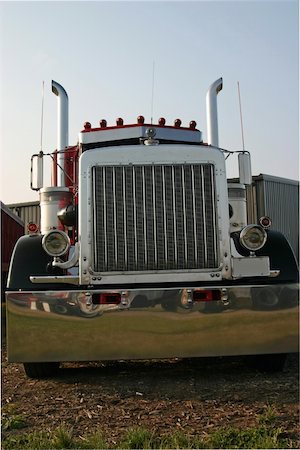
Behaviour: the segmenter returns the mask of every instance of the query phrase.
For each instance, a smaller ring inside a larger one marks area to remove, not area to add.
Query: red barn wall
[[[7,272],[8,270],[10,260],[15,244],[19,238],[24,234],[24,223],[23,226],[17,216],[15,220],[12,213],[8,213],[3,209],[1,204],[1,254],[2,272]]]

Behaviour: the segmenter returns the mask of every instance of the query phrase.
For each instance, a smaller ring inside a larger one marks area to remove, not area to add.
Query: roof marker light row
[[[100,128],[104,129],[107,128],[107,120],[103,119],[99,121]],[[92,126],[90,122],[85,122],[84,125],[84,130],[87,131],[92,131]],[[143,125],[145,122],[145,118],[141,115],[137,117],[137,124]],[[166,122],[165,118],[161,117],[158,121],[158,125],[162,127],[165,126]],[[116,121],[116,126],[121,127],[119,126],[124,126],[124,122],[122,118],[117,118]],[[175,119],[174,123],[174,127],[176,128],[180,128],[182,123],[180,119]],[[195,130],[197,125],[196,121],[192,120],[189,124],[189,128],[193,130]]]

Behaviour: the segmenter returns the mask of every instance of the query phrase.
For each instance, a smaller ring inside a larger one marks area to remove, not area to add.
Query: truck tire
[[[33,363],[23,363],[24,369],[26,374],[29,378],[38,379],[48,378],[57,375],[59,367],[59,363],[57,362],[35,362]]]
[[[262,372],[273,373],[283,371],[287,357],[287,353],[282,353],[280,354],[270,354],[252,355],[248,357],[248,361],[250,366]]]

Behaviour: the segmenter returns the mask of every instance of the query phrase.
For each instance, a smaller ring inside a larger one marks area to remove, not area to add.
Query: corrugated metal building
[[[297,181],[263,174],[253,177],[253,182],[251,187],[247,188],[247,195],[248,215],[249,221],[256,223],[259,218],[265,215],[270,217],[272,221],[272,229],[282,232],[288,239],[293,249],[298,260],[299,260],[299,182]]]
[[[32,202],[18,203],[6,205],[11,209],[11,211],[15,214],[24,222],[25,226],[25,234],[29,234],[28,233],[27,227],[28,223],[33,222],[38,225],[39,228],[40,224],[40,210],[39,201],[34,201]]]

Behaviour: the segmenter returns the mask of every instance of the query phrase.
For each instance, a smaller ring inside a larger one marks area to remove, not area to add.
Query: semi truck
[[[279,370],[283,368],[287,354],[298,350],[299,273],[295,256],[287,239],[283,234],[273,229],[271,217],[263,216],[253,223],[247,221],[246,187],[252,183],[250,155],[247,151],[232,151],[219,147],[217,97],[223,86],[221,77],[209,87],[206,97],[207,125],[207,142],[203,141],[202,134],[194,120],[184,126],[179,118],[170,126],[162,116],[155,124],[139,115],[135,124],[125,124],[122,118],[118,118],[115,125],[109,125],[104,118],[95,126],[86,121],[75,146],[68,143],[68,94],[59,83],[52,81],[52,91],[57,96],[58,112],[57,149],[49,154],[39,152],[31,157],[31,187],[39,192],[40,206],[40,227],[32,226],[29,234],[21,237],[16,244],[10,264],[6,296],[8,361],[23,363],[26,374],[34,379],[56,374],[61,362],[83,361],[249,355],[265,370]],[[226,175],[226,159],[238,157],[239,182],[228,182]],[[52,162],[51,186],[44,186],[44,161],[48,157]]]

